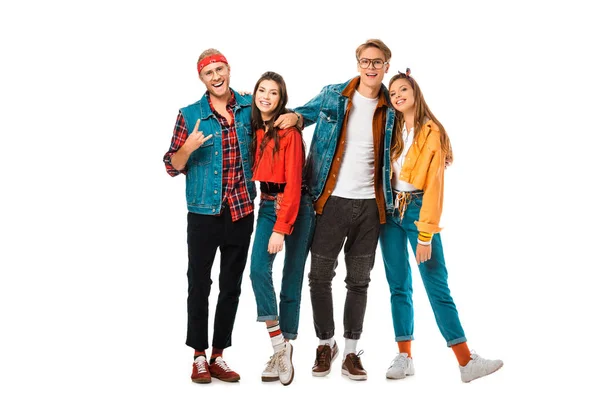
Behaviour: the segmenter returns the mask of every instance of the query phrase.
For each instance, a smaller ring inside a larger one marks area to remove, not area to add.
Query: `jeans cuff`
[[[258,322],[264,322],[274,320],[278,321],[278,316],[276,315],[268,315],[266,316],[258,316],[257,319]]]
[[[283,332],[282,334],[285,339],[294,340],[297,338],[298,334],[296,333],[291,333]]]
[[[410,341],[414,340],[414,336],[412,335],[406,335],[404,336],[396,336],[395,340],[396,342],[405,341]]]
[[[466,336],[465,338],[464,336],[459,338],[451,340],[447,342],[447,346],[450,347],[457,344],[463,343],[467,341]]]
[[[317,336],[320,340],[326,340],[334,337],[334,333],[333,329],[332,331],[322,333],[318,333]]]
[[[362,332],[344,332],[344,338],[349,339],[357,340],[360,339]]]

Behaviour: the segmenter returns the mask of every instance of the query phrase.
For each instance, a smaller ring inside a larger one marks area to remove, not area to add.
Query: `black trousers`
[[[188,297],[187,301],[188,321],[186,345],[198,350],[208,349],[208,333],[209,297],[211,289],[211,271],[217,249],[221,251],[221,261],[219,277],[219,294],[215,314],[212,346],[218,348],[226,348],[231,346],[231,337],[241,292],[241,282],[247,258],[254,221],[254,212],[247,216],[233,223],[229,208],[225,207],[221,215],[213,216],[188,213],[187,241],[188,245]]]

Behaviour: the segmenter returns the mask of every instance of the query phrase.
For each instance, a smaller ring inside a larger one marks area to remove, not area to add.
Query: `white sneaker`
[[[391,379],[403,379],[407,376],[411,376],[415,374],[415,371],[413,359],[408,357],[408,353],[399,353],[394,359],[391,364],[386,373],[386,378]]]
[[[279,373],[277,369],[277,355],[275,354],[270,357],[270,358],[263,371],[261,375],[261,380],[264,382],[271,382],[279,380]]]
[[[495,372],[503,366],[502,360],[490,360],[482,358],[473,351],[471,353],[471,359],[466,366],[459,366],[461,374],[461,380],[466,383],[478,378],[488,375]]]
[[[274,357],[278,358],[277,359],[277,367],[279,379],[281,383],[285,386],[289,385],[292,381],[294,377],[294,370],[292,362],[292,358],[293,348],[290,342],[286,342],[284,349],[278,352]]]

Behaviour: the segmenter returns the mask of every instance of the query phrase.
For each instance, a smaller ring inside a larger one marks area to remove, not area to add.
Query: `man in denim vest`
[[[338,356],[338,348],[334,338],[334,321],[331,286],[340,252],[344,246],[347,291],[344,313],[344,330],[345,346],[341,372],[352,380],[365,380],[367,376],[360,359],[362,352],[357,352],[357,342],[362,333],[370,274],[374,263],[380,225],[386,222],[386,213],[391,213],[393,208],[390,178],[390,147],[394,118],[393,108],[388,106],[388,93],[382,81],[389,68],[391,51],[381,40],[371,39],[358,47],[356,52],[358,76],[343,84],[328,85],[311,101],[280,118],[279,125],[284,128],[295,124],[302,118],[306,126],[316,123],[304,174],[317,212],[316,228],[311,249],[311,266],[309,278],[314,324],[319,341],[315,363],[311,373],[315,376],[326,376],[330,371],[332,362]]]
[[[207,383],[211,381],[211,377],[230,382],[239,381],[239,375],[228,367],[222,356],[223,350],[231,345],[231,335],[240,297],[242,277],[247,258],[254,220],[253,203],[256,191],[252,178],[249,149],[251,138],[251,96],[242,96],[229,88],[230,68],[226,58],[216,49],[208,49],[200,55],[197,65],[199,76],[207,91],[199,101],[180,109],[175,126],[170,148],[163,158],[168,173],[173,177],[181,173],[186,175],[188,266],[188,297],[187,301],[188,317],[186,344],[195,350],[192,376],[192,382]],[[211,270],[217,248],[220,249],[219,295],[215,313],[211,358],[209,363],[205,352],[208,347],[208,302],[211,286]]]

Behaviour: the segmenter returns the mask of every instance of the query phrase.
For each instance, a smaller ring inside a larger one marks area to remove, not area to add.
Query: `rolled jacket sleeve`
[[[173,133],[170,147],[163,157],[163,161],[165,165],[167,173],[171,176],[176,176],[181,173],[186,174],[187,172],[187,165],[185,169],[181,171],[174,168],[171,161],[171,157],[181,148],[186,141],[188,136],[188,132],[183,115],[179,110]]]

